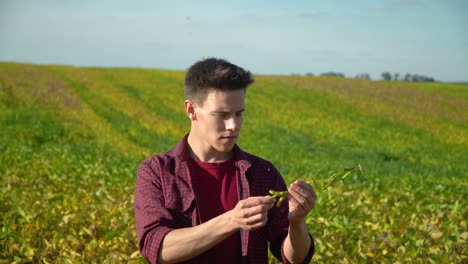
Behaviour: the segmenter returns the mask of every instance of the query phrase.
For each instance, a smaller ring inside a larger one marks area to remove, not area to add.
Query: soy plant
[[[349,176],[351,172],[356,171],[362,173],[360,174],[364,174],[364,170],[360,164],[357,165],[349,168],[345,168],[331,175],[328,179],[320,180],[312,180],[304,181],[314,186],[321,185],[320,189],[323,190],[327,189],[330,186],[334,183],[338,181],[344,181],[346,177],[348,177]],[[270,195],[275,198],[277,199],[276,204],[278,208],[287,197],[288,195],[288,191],[281,191],[269,190]]]

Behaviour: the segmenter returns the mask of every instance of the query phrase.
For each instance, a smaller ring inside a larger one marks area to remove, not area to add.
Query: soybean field
[[[323,191],[316,187],[318,198],[316,207],[306,220],[317,245],[313,263],[468,263],[468,194],[468,85],[440,83],[409,83],[394,81],[374,81],[332,77],[256,75],[254,84],[247,90],[244,122],[238,144],[242,149],[271,161],[289,184],[295,180],[324,180],[338,170],[361,164],[366,174],[352,173],[342,182],[338,182]],[[103,68],[21,64],[2,62],[0,69],[0,263],[144,263],[137,246],[133,208],[134,188],[137,168],[145,158],[169,149],[189,131],[189,121],[184,112],[183,71],[175,71],[133,68]]]

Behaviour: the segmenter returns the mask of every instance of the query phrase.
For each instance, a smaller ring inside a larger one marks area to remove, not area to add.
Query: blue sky
[[[373,79],[381,79],[380,74],[385,71],[426,75],[444,81],[468,81],[468,0],[375,0],[356,1],[334,0],[325,1],[311,0],[260,0],[212,1],[208,0],[130,1],[15,0],[1,0],[0,5],[0,61],[12,61],[45,64],[62,64],[82,66],[105,66],[159,68],[184,70],[194,62],[204,57],[223,57],[257,74],[321,73],[331,71],[340,72],[352,77],[360,73],[369,73]]]

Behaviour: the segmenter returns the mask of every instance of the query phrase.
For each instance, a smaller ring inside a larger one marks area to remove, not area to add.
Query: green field
[[[289,183],[296,179],[324,179],[337,170],[360,163],[366,171],[366,176],[356,174],[324,191],[318,191],[318,204],[307,220],[317,245],[314,263],[468,263],[467,231],[468,183],[468,85],[390,82],[326,77],[292,76],[256,76],[256,81],[247,92],[245,119],[238,145],[245,150],[271,160]],[[183,111],[183,72],[143,69],[115,68],[88,68],[0,63],[0,263],[141,263],[142,259],[138,252],[133,211],[134,184],[138,165],[146,157],[170,149],[189,129],[189,122]]]

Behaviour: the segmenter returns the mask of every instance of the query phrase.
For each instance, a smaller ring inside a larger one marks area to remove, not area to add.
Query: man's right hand
[[[165,236],[161,247],[161,251],[158,258],[160,263],[169,263],[186,261],[199,255],[216,245],[240,229],[251,230],[257,229],[264,226],[267,222],[268,218],[268,210],[273,207],[276,200],[272,197],[268,196],[250,197],[244,200],[238,202],[235,208],[202,224],[191,227],[172,230]]]
[[[235,208],[228,212],[230,218],[230,222],[235,230],[241,229],[248,230],[254,230],[264,226],[268,220],[268,210],[271,209],[276,201],[276,199],[270,196],[258,196],[254,197],[250,197],[246,199],[239,201],[235,207]]]

